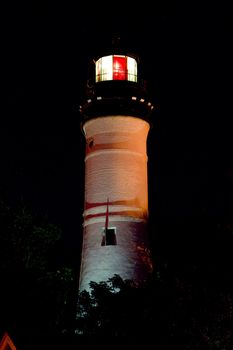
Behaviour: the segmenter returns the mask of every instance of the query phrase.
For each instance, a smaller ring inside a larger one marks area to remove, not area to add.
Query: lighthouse
[[[81,127],[86,142],[85,157],[83,232],[80,273],[79,280],[79,290],[89,290],[91,281],[97,282],[107,281],[116,274],[122,278],[132,280],[137,283],[145,281],[152,270],[151,254],[148,239],[148,172],[147,139],[151,124],[151,114],[154,107],[148,95],[142,73],[141,62],[138,56],[119,49],[114,48],[109,51],[92,59],[88,68],[88,76],[83,101],[80,107]]]

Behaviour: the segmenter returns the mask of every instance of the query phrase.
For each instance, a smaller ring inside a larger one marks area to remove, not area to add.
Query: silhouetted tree
[[[6,329],[13,328],[21,331],[58,333],[65,329],[69,328],[71,323],[71,312],[70,308],[72,303],[74,273],[72,269],[68,266],[63,265],[59,260],[59,256],[60,251],[59,246],[61,244],[62,234],[61,228],[54,224],[49,222],[47,217],[34,215],[30,209],[21,201],[19,205],[13,206],[8,205],[2,201],[0,203],[0,269],[1,283],[0,316],[1,327]]]

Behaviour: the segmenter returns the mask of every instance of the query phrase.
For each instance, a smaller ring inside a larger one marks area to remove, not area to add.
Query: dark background
[[[1,48],[1,70],[2,96],[0,120],[0,205],[2,199],[12,208],[23,202],[36,215],[47,215],[48,221],[61,227],[63,238],[49,256],[45,271],[38,268],[24,268],[19,274],[16,252],[24,249],[8,249],[5,271],[4,247],[0,247],[2,251],[1,282],[6,284],[1,290],[1,318],[0,333],[6,329],[16,328],[16,333],[12,332],[13,340],[17,340],[17,332],[33,337],[33,329],[38,326],[37,332],[46,329],[49,334],[56,328],[56,311],[62,314],[64,300],[70,281],[64,283],[57,276],[58,269],[71,267],[74,278],[71,291],[76,296],[82,236],[82,221],[84,185],[84,164],[85,146],[80,127],[79,105],[84,93],[89,61],[98,53],[111,47],[113,36],[119,36],[121,45],[128,51],[139,55],[150,95],[156,106],[151,118],[153,126],[148,137],[149,230],[156,276],[154,293],[149,300],[152,319],[158,322],[151,329],[151,336],[156,344],[177,344],[180,349],[182,343],[202,343],[202,333],[210,337],[203,342],[210,347],[220,339],[224,348],[232,348],[232,276],[233,150],[232,127],[232,49],[233,17],[218,13],[214,15],[182,14],[181,9],[170,6],[154,4],[149,6],[134,3],[128,10],[123,3],[110,3],[104,6],[97,2],[73,5],[39,1],[32,4],[21,2],[8,4],[2,9]],[[15,221],[15,215],[13,210],[12,222],[2,225],[5,234],[12,233],[18,238],[18,228],[27,238],[27,222],[12,228]],[[68,326],[76,311],[76,298],[68,307]],[[44,281],[45,272],[55,272],[55,277]],[[40,246],[28,245],[34,250],[38,253]],[[58,329],[63,328],[63,315]],[[33,340],[33,347],[42,345]],[[42,282],[38,284],[38,275]]]
[[[2,193],[14,202],[23,197],[37,212],[46,213],[52,221],[63,227],[65,245],[69,255],[76,259],[81,240],[84,180],[84,140],[80,128],[79,104],[83,95],[89,62],[93,56],[111,46],[113,36],[120,36],[123,47],[140,55],[149,92],[157,107],[152,116],[153,125],[148,138],[149,206],[151,227],[162,227],[171,225],[200,222],[204,218],[219,223],[232,221],[233,166],[232,157],[232,16],[181,15],[172,8],[139,9],[134,12],[98,8],[91,5],[75,6],[39,3],[32,5],[18,4],[6,10],[3,24],[1,49],[3,81],[0,138],[1,160],[0,184]]]

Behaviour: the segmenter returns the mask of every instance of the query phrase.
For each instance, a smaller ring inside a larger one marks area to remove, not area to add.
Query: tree
[[[150,309],[152,305],[150,303],[151,298],[148,298],[149,289],[145,287],[147,284],[146,282],[139,285],[130,280],[123,280],[119,275],[115,275],[107,281],[98,283],[92,281],[90,284],[91,291],[89,292],[85,290],[80,293],[78,299],[77,328],[77,333],[96,337],[119,338],[135,339],[135,334],[141,337],[147,331],[148,321],[150,318]]]
[[[15,206],[7,205],[4,201],[0,201],[0,262],[1,284],[0,313],[0,320],[5,329],[13,328],[21,331],[58,333],[70,327],[69,311],[73,303],[74,273],[72,268],[63,264],[59,261],[60,247],[62,243],[62,231],[60,227],[50,222],[46,216],[40,216],[33,214],[31,210],[22,202]]]

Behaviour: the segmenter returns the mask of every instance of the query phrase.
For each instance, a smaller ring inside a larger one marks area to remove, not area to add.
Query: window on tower
[[[115,80],[125,80],[135,82],[137,82],[137,61],[133,58],[128,56],[118,55],[108,55],[110,56],[105,56],[96,61],[96,72],[95,81],[97,82]]]
[[[116,228],[106,228],[108,229],[103,229],[103,235],[101,245],[104,246],[110,245],[114,245],[118,244],[116,242]]]

